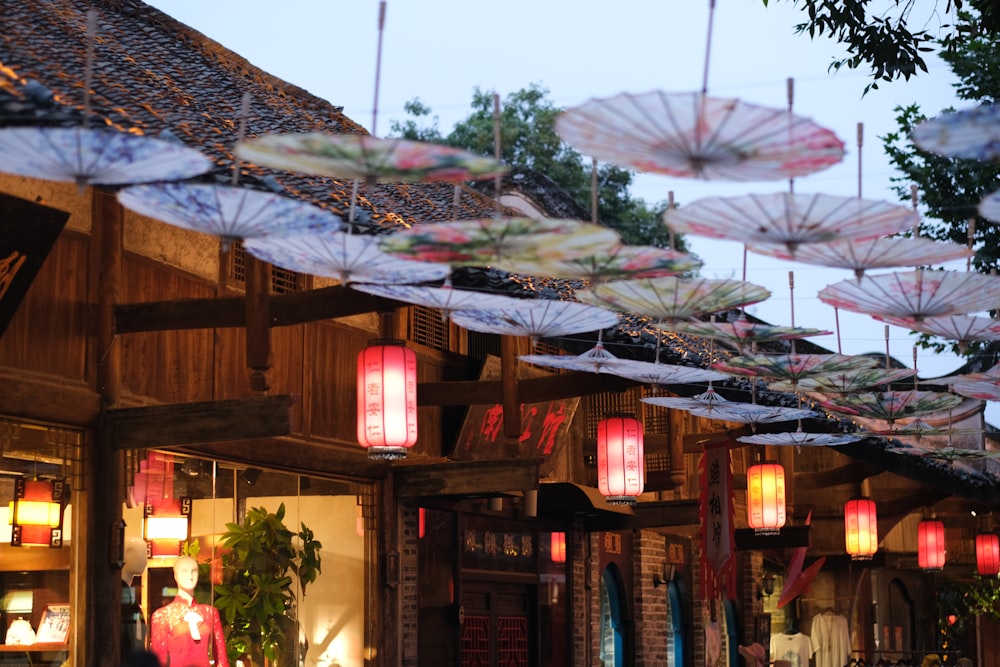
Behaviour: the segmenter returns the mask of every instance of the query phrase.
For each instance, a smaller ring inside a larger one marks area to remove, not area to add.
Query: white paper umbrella
[[[458,289],[448,286],[437,287],[417,285],[394,285],[352,284],[353,289],[386,298],[441,310],[445,317],[457,310],[480,308],[484,309],[509,307],[521,301],[512,297],[472,290]]]
[[[556,121],[556,130],[565,141],[582,153],[629,169],[675,176],[742,181],[761,180],[782,180],[819,171],[840,162],[844,154],[844,146],[834,133],[788,111],[749,104],[736,99],[710,97],[699,92],[675,93],[653,91],[645,94],[623,94],[604,99],[593,99],[560,115]]]
[[[740,436],[736,438],[739,442],[760,445],[791,446],[836,446],[855,442],[861,439],[859,435],[844,433],[807,433],[800,429],[793,432],[789,432],[762,434],[757,434],[746,436]]]
[[[832,306],[845,310],[889,317],[908,318],[918,321],[928,318],[979,312],[993,307],[1000,302],[1000,277],[972,272],[944,271],[926,271],[918,269],[910,272],[900,272],[862,277],[859,281],[849,280],[830,285],[819,292],[819,299]]]
[[[346,282],[401,284],[441,280],[452,271],[449,265],[404,260],[381,251],[378,236],[354,234],[335,231],[318,234],[301,234],[284,237],[269,236],[245,240],[246,251],[265,261],[290,270],[333,278]]]
[[[511,299],[518,302],[507,307],[487,310],[469,310],[455,311],[450,318],[459,326],[474,331],[535,338],[560,336],[602,330],[616,325],[621,317],[617,313],[603,308],[575,302],[544,299]]]
[[[648,384],[685,384],[710,382],[728,378],[726,374],[709,369],[702,368],[633,360],[615,359],[599,368],[600,372],[621,377]]]
[[[205,173],[213,167],[211,161],[196,150],[168,141],[106,129],[31,127],[0,128],[0,171],[34,178],[75,183],[82,187],[91,184],[111,185],[185,179]]]
[[[1000,158],[1000,105],[983,105],[978,107],[942,114],[918,124],[911,132],[911,138],[918,148],[950,157],[984,161],[992,161]]]
[[[553,368],[586,372],[599,372],[606,364],[619,359],[605,349],[603,343],[599,341],[594,347],[578,355],[564,355],[542,354],[522,355],[517,358],[522,361],[534,365]]]
[[[577,298],[583,302],[612,308],[624,313],[643,314],[659,320],[674,320],[689,319],[699,315],[735,308],[765,300],[771,292],[760,286],[737,280],[723,279],[664,277],[653,279],[620,280],[596,285],[577,292]]]
[[[956,341],[962,347],[973,341],[991,341],[1000,340],[1000,321],[989,317],[979,316],[955,315],[943,317],[935,317],[918,320],[887,317],[875,315],[875,319],[896,326],[914,331],[922,332]]]
[[[599,248],[595,253],[578,257],[530,258],[517,258],[503,259],[495,263],[495,267],[509,272],[537,276],[565,278],[579,278],[594,282],[634,278],[653,278],[680,274],[699,268],[703,263],[690,255],[673,250],[649,246],[617,245],[606,248]]]
[[[169,182],[131,186],[119,192],[117,198],[124,207],[175,226],[219,236],[225,249],[233,240],[258,238],[272,235],[290,235],[305,232],[335,231],[343,227],[342,221],[336,214],[308,203],[271,193],[239,187],[209,184]]]
[[[978,207],[978,212],[982,217],[995,223],[1000,222],[1000,191],[995,191],[984,198],[980,203]]]
[[[882,201],[822,194],[779,193],[755,194],[733,197],[706,197],[681,207],[667,209],[663,216],[664,224],[678,232],[714,238],[733,240],[749,244],[760,243],[782,244],[793,257],[799,245],[827,242],[842,239],[862,239],[897,233],[913,227],[919,223],[919,216],[912,209]]]
[[[860,278],[867,270],[874,269],[936,265],[973,256],[974,252],[964,245],[937,241],[920,237],[886,237],[860,240],[841,240],[825,243],[802,245],[793,254],[785,245],[772,245],[750,244],[747,249],[754,253],[813,265],[847,269],[854,271],[856,277]]]

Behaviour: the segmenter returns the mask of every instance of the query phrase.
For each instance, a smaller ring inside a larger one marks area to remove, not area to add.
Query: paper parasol
[[[874,367],[879,361],[870,357],[835,354],[783,354],[767,355],[760,354],[737,356],[713,363],[711,367],[727,374],[789,381],[793,383],[806,377],[814,375],[827,375],[848,370]]]
[[[656,406],[687,411],[696,409],[710,411],[716,407],[721,408],[728,405],[732,402],[720,395],[710,386],[706,392],[690,397],[672,397],[656,396],[640,398],[641,402]]]
[[[512,297],[472,290],[458,289],[448,286],[437,287],[417,285],[392,285],[352,284],[353,289],[382,297],[426,307],[441,310],[445,318],[457,310],[480,308],[502,308],[521,301]],[[413,265],[419,263],[396,259]]]
[[[795,420],[816,415],[813,411],[777,406],[766,406],[727,400],[710,388],[706,392],[689,398],[656,396],[641,398],[642,402],[656,406],[683,410],[702,417],[718,420],[753,424]]]
[[[911,140],[921,149],[949,157],[985,161],[993,161],[1000,158],[1000,105],[983,105],[982,106],[958,111],[945,113],[920,123],[911,131]]]
[[[803,570],[801,569],[802,563],[799,563],[799,570],[793,577],[790,566],[789,574],[786,578],[785,583],[777,604],[776,608],[781,608],[791,602],[800,595],[806,593],[815,578],[825,563],[827,556],[821,556],[808,567]],[[805,548],[800,547],[803,552],[803,561]]]
[[[935,378],[927,381],[935,384],[944,384],[949,385],[957,382],[1000,381],[1000,365],[996,365],[985,371],[981,372],[973,372],[969,373]]]
[[[955,315],[929,318],[918,320],[887,317],[874,315],[875,319],[892,325],[949,339],[957,342],[961,348],[974,341],[989,341],[1000,340],[1000,321],[989,317],[981,316]]]
[[[983,429],[973,428],[956,428],[952,427],[936,428],[921,419],[917,418],[901,426],[895,422],[890,429],[875,429],[867,431],[873,435],[889,438],[912,437],[919,441],[925,437],[930,437],[960,435],[967,435],[981,433]]]
[[[852,270],[857,278],[862,277],[867,269],[925,266],[971,257],[976,253],[963,245],[924,238],[894,237],[884,237],[860,240],[843,240],[800,246],[793,255],[784,245],[749,244],[747,249],[754,253],[786,260],[793,260],[807,264]]]
[[[996,402],[1000,400],[1000,383],[993,381],[978,381],[974,382],[958,382],[951,385],[951,391],[962,396],[980,400]]]
[[[826,304],[845,310],[888,317],[907,318],[919,321],[927,318],[979,312],[1000,303],[1000,277],[973,272],[945,271],[927,271],[919,269],[909,272],[900,272],[862,277],[859,281],[847,280],[823,288],[817,296]]]
[[[311,204],[272,193],[232,186],[176,182],[166,182],[131,186],[119,192],[117,198],[124,207],[146,216],[183,228],[215,235],[221,238],[225,250],[233,240],[258,238],[272,235],[290,235],[305,232],[335,231],[344,228],[341,219],[334,213]]]
[[[543,354],[522,355],[517,358],[522,361],[534,365],[553,368],[586,372],[599,372],[607,363],[619,359],[605,349],[603,343],[599,341],[594,347],[578,355],[565,355]]]
[[[564,260],[593,254],[621,242],[618,234],[610,229],[599,225],[573,220],[515,217],[511,218],[493,218],[417,225],[382,237],[382,248],[386,253],[423,261],[447,262],[455,266],[492,266],[507,260],[544,261],[556,259]]]
[[[263,260],[290,270],[334,278],[344,282],[389,283],[415,283],[442,279],[450,273],[450,265],[404,260],[381,251],[378,236],[355,234],[335,231],[318,234],[299,234],[294,236],[280,237],[270,236],[245,240],[246,251]]]
[[[749,444],[784,446],[837,446],[861,440],[861,436],[849,433],[815,433],[803,432],[800,428],[793,432],[758,434],[737,437],[738,441]]]
[[[677,321],[655,325],[660,329],[677,333],[715,339],[733,343],[741,349],[744,345],[777,340],[793,340],[813,336],[827,335],[833,332],[817,329],[779,326],[755,322],[742,318],[738,318],[727,322]]]
[[[664,278],[624,280],[594,285],[587,289],[578,291],[577,298],[582,302],[609,307],[624,313],[642,314],[661,320],[688,319],[701,314],[716,312],[762,301],[770,296],[770,292],[763,287],[739,280],[699,278],[668,277]]]
[[[1000,222],[1000,191],[995,191],[984,198],[978,206],[978,212],[982,217],[995,223]]]
[[[910,390],[859,393],[848,395],[833,395],[822,401],[820,405],[832,411],[865,418],[881,420],[891,423],[898,419],[913,417],[952,409],[963,401],[962,397],[947,393]]]
[[[817,125],[812,121],[781,109],[763,107],[732,99],[709,97],[699,92],[675,93],[654,91],[642,94],[623,93],[610,98],[590,100],[561,114],[556,120],[556,130],[566,142],[584,154],[625,168],[673,176],[742,181],[786,179],[806,175],[829,167],[843,160],[844,146],[834,133]]]
[[[617,313],[603,308],[575,302],[544,299],[511,299],[516,302],[508,307],[485,310],[462,310],[453,312],[451,319],[457,325],[473,331],[515,336],[527,336],[533,338],[566,336],[572,334],[602,330],[616,325],[621,317]]]
[[[684,384],[708,382],[725,379],[729,376],[717,371],[702,368],[641,361],[620,359],[615,358],[612,363],[608,363],[601,367],[600,372],[629,379],[646,384]]]
[[[366,183],[387,182],[458,182],[491,178],[505,173],[508,169],[493,160],[462,149],[436,144],[397,138],[384,139],[366,135],[314,133],[264,135],[239,142],[234,149],[239,158],[272,168],[344,179],[357,179]]]
[[[947,462],[962,461],[973,461],[1000,458],[1000,450],[988,450],[947,447],[922,447],[921,446],[890,446],[885,449],[895,453],[934,459]]]
[[[186,179],[205,173],[213,167],[211,161],[196,150],[169,141],[105,129],[35,127],[0,128],[0,171],[34,178],[75,183],[82,187],[91,184],[109,185]]]
[[[795,382],[786,381],[768,382],[768,388],[773,391],[836,393],[851,393],[867,390],[872,387],[899,381],[914,376],[916,371],[912,369],[904,368],[887,369],[883,368],[857,368],[834,373],[801,378]]]
[[[580,278],[595,282],[634,278],[653,278],[680,274],[699,268],[703,263],[692,256],[678,251],[650,246],[618,245],[606,249],[598,248],[593,254],[564,258],[559,257],[535,259],[514,257],[496,262],[495,267],[509,272],[537,276],[565,278]]]
[[[766,195],[753,194],[734,197],[707,197],[678,208],[668,208],[663,215],[664,224],[677,232],[747,243],[781,244],[794,256],[799,245],[819,243],[842,239],[870,238],[900,232],[919,224],[919,217],[912,209],[882,201],[832,195],[780,192]]]

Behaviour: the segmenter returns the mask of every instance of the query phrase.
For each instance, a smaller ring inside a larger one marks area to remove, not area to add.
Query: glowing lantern
[[[30,480],[18,477],[15,481],[14,499],[10,506],[10,519],[12,527],[11,546],[39,546],[62,547],[62,512],[66,489],[63,480]]]
[[[425,535],[426,529],[426,513],[425,508],[421,507],[418,510],[418,539],[422,539]]]
[[[865,498],[849,500],[844,506],[846,550],[854,560],[870,560],[877,550],[878,540],[876,505],[873,500]]]
[[[143,536],[148,544],[148,556],[153,557],[174,557],[180,555],[182,543],[190,538],[191,498],[165,498],[155,503],[147,502],[144,507]]]
[[[918,525],[918,565],[921,569],[934,571],[943,569],[945,562],[945,528],[943,522],[936,520],[923,520]]]
[[[551,535],[551,547],[550,545],[551,561],[554,563],[565,563],[566,559],[566,536],[565,532],[553,532]]]
[[[1000,538],[995,534],[978,534],[976,537],[976,548],[977,570],[981,576],[995,576],[1000,574]]]
[[[638,420],[628,415],[620,415],[606,418],[600,421],[597,428],[598,488],[610,504],[634,504],[636,497],[642,493],[644,488],[643,433],[642,427]]]
[[[375,341],[359,353],[357,367],[357,442],[369,450],[369,458],[379,460],[396,460],[406,457],[406,450],[414,445],[417,439],[417,374],[416,355],[400,341]]]
[[[359,537],[363,537],[364,535],[365,524],[363,512],[363,507],[360,505],[356,505],[356,520],[355,524],[356,528],[356,533]]]
[[[758,534],[776,534],[786,521],[784,469],[779,463],[766,462],[751,466],[747,471],[747,509],[749,526]]]

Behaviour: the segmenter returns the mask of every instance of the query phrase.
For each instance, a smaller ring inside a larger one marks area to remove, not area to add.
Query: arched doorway
[[[599,653],[602,667],[621,667],[625,664],[624,655],[624,619],[623,598],[624,590],[621,574],[615,564],[610,564],[602,574],[600,584],[600,649]]]
[[[681,592],[677,581],[669,581],[667,587],[667,663],[668,667],[682,667],[685,663],[684,629],[685,627],[683,609],[681,602]]]

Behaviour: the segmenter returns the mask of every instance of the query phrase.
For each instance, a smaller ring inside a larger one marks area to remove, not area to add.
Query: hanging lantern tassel
[[[918,566],[925,571],[939,571],[943,569],[945,562],[945,528],[943,522],[938,520],[923,520],[918,525]]]
[[[878,540],[876,505],[873,500],[865,498],[849,500],[844,506],[846,550],[853,560],[870,560],[877,550]]]
[[[375,341],[359,353],[357,368],[357,436],[359,444],[368,450],[370,460],[397,460],[405,457],[407,449],[413,446],[417,439],[417,369],[415,352],[404,345],[401,340]]]
[[[785,484],[783,467],[779,463],[765,462],[750,467],[747,471],[747,501],[748,523],[757,535],[776,535],[786,521]]]
[[[634,504],[637,497],[644,491],[643,431],[639,421],[630,415],[616,415],[604,419],[599,422],[597,430],[598,488],[610,504]]]
[[[979,575],[984,576],[997,576],[1000,572],[1000,538],[995,534],[978,534],[976,537],[976,548],[977,570]]]

